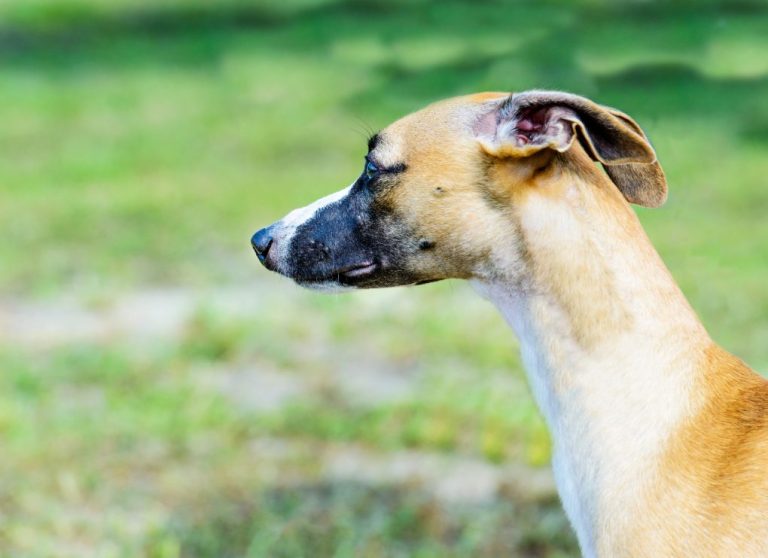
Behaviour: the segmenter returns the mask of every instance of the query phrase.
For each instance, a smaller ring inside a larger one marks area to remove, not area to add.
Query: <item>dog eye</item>
[[[367,161],[364,170],[364,174],[368,180],[374,178],[378,174],[379,170],[377,166],[371,161]]]

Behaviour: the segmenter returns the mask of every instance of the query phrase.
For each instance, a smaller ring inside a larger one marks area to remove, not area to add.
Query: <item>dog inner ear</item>
[[[608,175],[629,202],[650,207],[658,207],[666,201],[667,189],[666,180],[651,144],[637,123],[622,112],[596,104],[585,98],[561,92],[533,91],[510,95],[495,111],[495,124],[492,138],[481,138],[481,143],[488,154],[500,157],[527,157],[544,149],[551,149],[560,152],[567,152],[577,139],[594,160],[602,163]]]

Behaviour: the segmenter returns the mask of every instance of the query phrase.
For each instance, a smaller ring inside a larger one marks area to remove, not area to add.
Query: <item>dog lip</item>
[[[320,283],[335,282],[350,286],[359,284],[364,282],[380,270],[386,268],[385,264],[377,260],[366,260],[359,263],[353,264],[338,268],[332,272],[327,274],[310,276],[298,276],[294,279],[301,284],[306,285],[310,285]]]
[[[358,278],[366,276],[376,271],[379,266],[377,262],[373,261],[368,261],[356,264],[340,269],[337,273],[346,278]]]

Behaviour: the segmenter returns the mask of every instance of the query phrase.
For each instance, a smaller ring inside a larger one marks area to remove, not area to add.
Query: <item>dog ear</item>
[[[657,207],[663,204],[667,195],[666,180],[649,140],[635,121],[620,111],[599,105],[585,98],[561,92],[531,91],[511,95],[503,101],[495,112],[495,124],[492,136],[481,139],[482,146],[489,154],[502,157],[527,157],[546,148],[565,153],[577,138],[592,158],[603,165],[608,175],[629,202],[649,207]]]

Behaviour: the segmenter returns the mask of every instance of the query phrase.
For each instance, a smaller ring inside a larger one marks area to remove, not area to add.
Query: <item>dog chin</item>
[[[335,294],[349,292],[357,290],[357,287],[342,284],[336,281],[302,281],[296,280],[295,282],[300,286],[307,289],[328,294]]]

